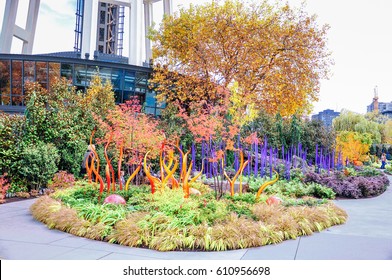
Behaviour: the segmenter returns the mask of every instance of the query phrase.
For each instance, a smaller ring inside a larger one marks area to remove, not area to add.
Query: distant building
[[[332,126],[332,120],[340,115],[340,113],[338,112],[336,112],[330,109],[327,109],[323,111],[318,113],[318,114],[312,116],[312,120],[319,120],[323,122],[325,126],[330,127]]]
[[[378,112],[383,115],[388,116],[386,117],[392,118],[392,102],[387,103],[385,102],[379,102],[378,99],[378,94],[376,90],[375,91],[375,95],[373,99],[373,102],[368,106],[367,107],[367,112]]]

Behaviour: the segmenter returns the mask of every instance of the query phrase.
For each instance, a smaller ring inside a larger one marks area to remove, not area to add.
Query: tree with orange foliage
[[[137,99],[133,99],[123,104],[117,105],[114,110],[110,110],[104,120],[98,118],[98,122],[101,129],[104,133],[104,137],[97,140],[104,145],[111,149],[117,160],[118,164],[117,176],[120,183],[121,169],[122,161],[126,155],[127,160],[127,164],[135,166],[135,171],[140,164],[145,154],[150,150],[150,155],[153,159],[158,156],[160,152],[160,147],[165,138],[164,133],[156,128],[159,122],[141,111],[141,107]]]
[[[183,105],[187,105],[191,102],[207,101],[215,106],[224,100],[225,89],[236,83],[237,105],[248,106],[253,110],[263,110],[272,114],[279,112],[283,116],[290,115],[296,112],[301,113],[310,109],[312,101],[316,101],[319,88],[319,79],[328,77],[328,71],[331,64],[330,55],[326,47],[326,34],[328,26],[319,27],[316,22],[316,17],[308,15],[303,8],[293,9],[286,4],[282,6],[277,5],[273,6],[264,1],[248,6],[237,0],[227,0],[221,5],[216,1],[202,5],[192,6],[187,10],[183,9],[171,16],[165,17],[159,30],[151,32],[150,37],[154,43],[153,52],[154,65],[153,84],[157,85],[158,98],[169,102],[177,100]],[[246,111],[246,107],[236,109]]]

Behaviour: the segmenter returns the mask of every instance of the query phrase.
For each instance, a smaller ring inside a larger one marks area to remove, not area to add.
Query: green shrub
[[[308,195],[308,192],[307,187],[302,181],[296,180],[291,180],[289,181],[285,180],[281,180],[266,188],[265,193],[270,194],[278,194],[283,196],[292,197],[300,197]]]
[[[21,159],[20,148],[24,133],[24,126],[25,120],[24,116],[14,115],[7,114],[0,112],[0,174],[7,173],[14,181],[18,175],[18,171],[19,167],[16,163]]]
[[[253,204],[256,202],[256,198],[255,194],[251,193],[247,193],[243,194],[240,195],[236,193],[234,196],[227,194],[224,197],[225,199],[230,200],[234,202],[245,202],[249,204]]]
[[[28,188],[27,188],[25,183],[21,182],[14,181],[10,183],[10,188],[8,188],[7,193],[11,194],[15,194],[19,192],[28,192]]]
[[[310,183],[309,186],[308,194],[317,198],[328,199],[335,199],[336,194],[331,188],[323,186],[319,184],[315,183]]]
[[[380,171],[372,167],[368,166],[364,166],[363,169],[357,172],[357,176],[371,177],[380,175],[381,173]],[[382,164],[378,164],[378,168],[380,165]]]
[[[30,145],[25,147],[21,154],[21,159],[18,164],[20,165],[19,172],[20,176],[26,180],[29,184],[32,189],[38,189],[47,185],[47,183],[53,176],[58,170],[57,165],[59,161],[59,155],[57,149],[52,143],[46,144],[42,142],[39,142],[34,145]]]
[[[306,197],[308,198],[300,199],[292,199],[294,198],[283,200],[285,201],[281,204],[287,207],[294,206],[310,206],[310,207],[322,205],[327,203],[327,200],[325,199],[317,199]]]
[[[229,212],[233,212],[237,214],[239,218],[240,217],[243,216],[256,220],[256,218],[252,212],[249,206],[249,204],[241,203],[237,201],[236,203],[228,203],[227,208]]]

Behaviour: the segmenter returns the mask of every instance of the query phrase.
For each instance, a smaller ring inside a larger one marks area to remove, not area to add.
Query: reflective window
[[[121,84],[121,83],[123,76],[123,70],[117,69],[112,69],[111,84],[112,82],[113,88],[114,89],[122,89]]]
[[[151,91],[147,91],[146,97],[145,101],[146,99],[146,106],[155,106],[156,102],[155,95],[155,93]]]
[[[134,96],[137,96],[138,100],[140,105],[145,105],[146,97],[146,95],[144,94],[138,94]]]
[[[139,94],[145,94],[147,93],[147,89],[148,75],[147,73],[137,72],[136,75],[136,83],[135,92]]]
[[[115,90],[115,102],[116,104],[120,103],[124,103],[123,102],[122,94],[120,90]]]
[[[136,85],[140,87],[147,87],[148,83],[148,75],[147,73],[137,72],[136,75]]]
[[[75,85],[80,85],[85,86],[87,85],[86,72],[86,65],[83,65],[75,64],[75,81],[74,79]]]
[[[146,114],[156,115],[155,114],[155,108],[153,107],[145,107],[144,110]]]
[[[105,82],[107,81],[111,82],[111,70],[113,69],[106,67],[100,67],[99,70],[99,74],[102,79],[103,83],[107,83]]]
[[[21,96],[22,94],[22,61],[18,61],[14,60],[12,62],[12,90],[11,94],[12,96],[15,95]]]
[[[124,84],[124,90],[129,90],[134,91],[135,89],[135,72],[131,71],[125,71]]]
[[[72,64],[68,64],[62,63],[61,66],[61,73],[60,71],[61,77],[65,77],[66,79],[71,81],[72,84],[73,76],[73,66]]]
[[[129,100],[134,96],[134,92],[132,91],[126,91],[124,90],[123,96],[123,100],[120,102],[126,102],[124,101]]]
[[[48,75],[47,62],[38,61],[36,64],[36,81],[40,83],[43,88],[47,88],[48,84]]]
[[[0,105],[24,105],[24,87],[27,82],[32,81],[37,81],[45,88],[51,88],[57,78],[64,77],[69,80],[69,84],[77,87],[78,89],[85,90],[89,85],[92,78],[98,71],[103,82],[110,81],[114,89],[116,103],[121,103],[136,96],[149,114],[155,114],[158,106],[164,107],[164,104],[157,104],[155,97],[155,92],[150,90],[148,86],[149,72],[130,70],[127,65],[121,66],[115,65],[119,68],[111,68],[109,63],[101,62],[96,62],[104,67],[91,66],[85,65],[83,60],[75,60],[80,64],[42,61],[36,61],[33,57],[26,60],[20,60],[4,59],[0,60]]]
[[[10,61],[6,60],[0,60],[0,105],[9,105],[11,100],[10,95]]]
[[[24,61],[24,84],[26,84],[26,82],[34,82],[35,80],[35,62],[33,61]]]
[[[49,63],[49,88],[50,90],[52,86],[55,81],[55,80],[60,78],[60,63],[50,62]]]
[[[135,92],[138,93],[143,94],[141,93],[146,93],[147,91],[147,89],[143,87],[138,87],[138,85],[135,89]]]
[[[89,86],[90,84],[91,79],[92,81],[93,76],[97,74],[99,72],[99,68],[96,66],[87,66],[87,70],[86,81],[87,82],[86,86]]]

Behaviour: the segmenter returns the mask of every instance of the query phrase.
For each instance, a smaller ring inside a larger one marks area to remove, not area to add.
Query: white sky
[[[392,102],[392,1],[388,0],[307,0],[306,12],[318,15],[318,21],[320,25],[327,23],[331,27],[328,34],[328,45],[335,63],[331,69],[332,75],[330,79],[321,81],[320,101],[314,104],[314,113],[327,109],[339,111],[344,108],[360,113],[366,113],[366,106],[371,103],[377,84],[380,102]],[[76,0],[41,0],[41,4],[33,50],[34,54],[73,50],[74,38]],[[190,3],[199,4],[209,0],[172,0],[174,7],[181,5],[186,8]],[[27,11],[21,11],[18,15],[17,24],[24,27]],[[2,22],[5,0],[0,0],[0,25]],[[13,52],[20,52],[22,44],[17,42],[13,44]],[[304,1],[300,0],[288,0],[289,4],[298,6]],[[19,0],[20,7],[26,7],[29,0]],[[159,10],[161,4],[153,4]],[[158,10],[153,13],[160,15]],[[124,41],[124,46],[128,45]]]

